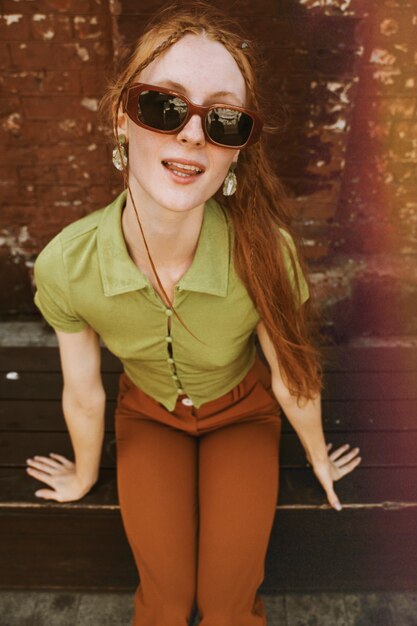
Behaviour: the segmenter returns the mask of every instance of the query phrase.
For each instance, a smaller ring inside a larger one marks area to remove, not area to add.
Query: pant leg
[[[196,584],[198,516],[197,479],[197,453],[198,441],[187,434],[154,421],[143,419],[124,413],[116,414],[117,468],[117,485],[122,518],[126,534],[139,572],[140,582],[134,598],[135,612],[132,626],[186,626],[189,622],[195,600]]]
[[[263,626],[267,623],[264,604],[257,590],[264,578],[264,563],[275,514],[278,496],[279,446],[281,431],[281,419],[276,415],[266,415],[250,421],[237,422],[208,433],[200,438],[199,461],[200,533],[199,541],[197,604],[202,626]]]

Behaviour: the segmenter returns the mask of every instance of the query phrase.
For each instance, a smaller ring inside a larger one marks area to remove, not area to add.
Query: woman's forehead
[[[190,98],[203,96],[208,97],[214,96],[233,97],[243,103],[246,98],[246,84],[238,65],[233,57],[223,44],[202,35],[187,34],[158,57],[141,72],[139,80],[146,83],[162,85],[172,88],[176,86],[183,87],[182,91],[186,91]]]

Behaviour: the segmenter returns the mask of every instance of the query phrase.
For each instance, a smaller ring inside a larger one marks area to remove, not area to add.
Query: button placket
[[[167,315],[167,334],[165,340],[167,343],[167,348],[168,354],[167,361],[171,368],[171,377],[175,384],[176,382],[177,392],[178,395],[183,395],[184,391],[181,384],[176,367],[173,351],[171,331],[171,325],[172,309],[166,307],[165,312],[166,317]]]

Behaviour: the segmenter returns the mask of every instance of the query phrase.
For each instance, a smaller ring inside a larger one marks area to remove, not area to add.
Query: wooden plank
[[[264,588],[267,593],[277,592],[282,589],[286,591],[327,589],[340,590],[400,590],[417,588],[415,565],[417,561],[417,508],[397,510],[360,509],[356,510],[346,509],[339,513],[329,510],[298,511],[294,510],[277,511],[266,560],[266,572]]]
[[[0,520],[0,533],[2,537],[0,544],[0,586],[43,588],[48,587],[63,588],[70,587],[82,589],[115,588],[129,588],[136,584],[138,580],[136,568],[125,535],[119,511],[76,513],[61,511],[32,511],[26,510],[17,512],[3,511]],[[29,563],[37,563],[43,566],[29,567]]]
[[[326,432],[351,431],[372,431],[413,430],[417,429],[416,410],[416,402],[412,400],[357,400],[333,401],[323,400],[322,405],[323,422]],[[0,430],[21,431],[66,431],[66,426],[61,407],[61,400],[15,400],[0,400]],[[114,431],[114,414],[116,401],[108,399],[106,405],[106,431]],[[285,418],[283,422],[283,432],[293,431]]]
[[[352,505],[360,507],[401,508],[417,502],[417,482],[415,478],[415,468],[365,468],[359,467],[350,475],[337,482],[335,488],[344,506]],[[118,502],[115,469],[101,468],[98,481],[86,496],[80,500],[72,503],[57,503],[53,501],[45,501],[34,496],[34,492],[42,486],[41,482],[26,474],[25,468],[0,468],[0,508],[16,504],[50,508],[55,507],[61,509],[118,507]],[[280,469],[278,507],[296,507],[300,508],[319,507],[328,503],[323,489],[310,468],[297,469],[284,467]]]
[[[354,371],[358,372],[381,371],[393,372],[408,371],[417,371],[417,347],[352,347],[341,345],[323,348],[324,362],[325,371],[339,371],[343,372]]]
[[[415,467],[417,463],[417,431],[408,432],[392,432],[388,434],[377,432],[362,433],[358,432],[343,433],[337,432],[327,437],[328,442],[333,444],[334,449],[346,443],[350,444],[352,448],[358,446],[361,452],[363,466],[368,467],[402,466]],[[54,452],[73,458],[69,435],[63,432],[54,433],[46,432],[32,432],[29,437],[26,432],[1,432],[0,437],[0,447],[2,451],[0,462],[1,466],[18,466],[23,464],[25,459],[35,454],[44,455]],[[282,433],[281,450],[281,462],[284,467],[304,467],[306,463],[305,453],[297,436],[294,432]],[[102,467],[113,467],[116,453],[114,434],[107,433],[105,437],[102,459]]]
[[[37,431],[41,432],[52,431],[58,431],[67,432],[67,428],[65,420],[63,416],[61,400],[10,400],[0,401],[0,431]],[[113,399],[106,402],[105,426],[107,431],[114,432],[114,415],[116,403]]]
[[[415,563],[417,556],[417,537],[413,529],[417,526],[417,509],[399,510],[345,510],[340,513],[330,510],[278,510],[271,533],[265,564],[265,578],[260,588],[261,593],[271,594],[283,591],[344,590],[356,591],[416,589]],[[138,576],[118,511],[78,513],[67,511],[57,512],[55,508],[41,513],[28,510],[9,510],[0,515],[0,560],[5,566],[0,569],[0,586],[11,588],[124,589],[134,589],[138,582]],[[29,563],[40,563],[42,567],[28,567]]]
[[[407,372],[368,372],[365,374],[361,372],[329,372],[325,379],[325,388],[322,394],[323,399],[340,400],[355,400],[364,399],[368,400],[397,399],[417,399],[417,371],[411,371]]]
[[[0,347],[0,372],[5,372],[14,371],[25,372],[29,371],[36,372],[44,371],[48,372],[53,371],[59,372],[61,369],[58,347]],[[101,348],[102,370],[106,372],[117,372],[122,371],[122,365],[118,358],[111,353],[107,348]]]

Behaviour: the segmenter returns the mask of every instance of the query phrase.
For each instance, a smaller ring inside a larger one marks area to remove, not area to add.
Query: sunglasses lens
[[[149,90],[140,92],[138,103],[138,109],[137,113],[139,121],[150,127],[158,130],[167,131],[174,130],[180,126],[186,115],[187,111],[187,105],[180,97],[153,90]]]
[[[249,138],[254,124],[252,117],[245,113],[231,109],[220,107],[210,110],[206,120],[206,125],[207,131],[211,139],[220,144],[227,146],[243,146]]]

